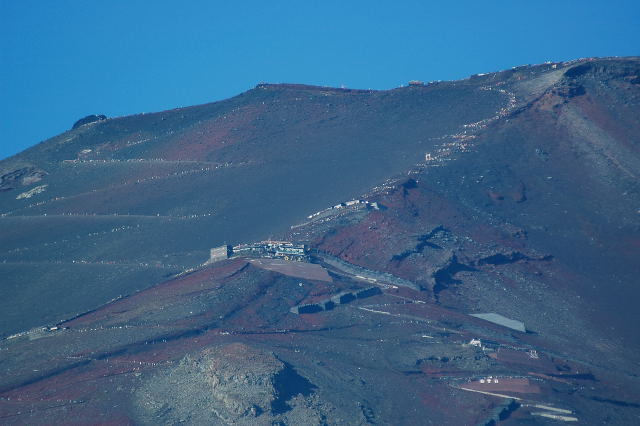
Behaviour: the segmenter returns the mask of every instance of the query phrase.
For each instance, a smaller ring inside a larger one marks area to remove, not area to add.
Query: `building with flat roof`
[[[227,259],[231,256],[232,250],[231,246],[227,245],[216,247],[210,249],[210,258],[208,263],[212,263]]]
[[[522,332],[526,332],[525,326],[523,322],[515,320],[508,318],[496,313],[483,313],[479,314],[470,314],[471,316],[485,320],[514,330]]]

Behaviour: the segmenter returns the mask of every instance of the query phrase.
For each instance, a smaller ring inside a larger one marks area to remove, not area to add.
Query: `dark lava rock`
[[[107,119],[108,118],[104,115],[96,115],[92,114],[80,119],[76,121],[72,127],[72,129],[75,129],[81,126],[99,121],[102,121]]]
[[[11,190],[19,186],[25,186],[40,181],[46,174],[46,172],[32,165],[21,167],[16,169],[4,172],[0,169],[0,192]]]

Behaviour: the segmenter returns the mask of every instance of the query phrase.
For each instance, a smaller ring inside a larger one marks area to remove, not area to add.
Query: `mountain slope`
[[[489,118],[507,103],[504,94],[479,89],[475,84],[465,83],[406,88],[388,92],[355,91],[287,85],[261,86],[228,101],[171,111],[95,122],[67,132],[2,163],[3,176],[29,168],[46,175],[34,184],[2,192],[5,258],[9,264],[2,266],[10,282],[28,280],[33,284],[28,300],[37,304],[37,295],[65,276],[65,291],[77,297],[86,291],[87,274],[97,274],[111,283],[90,288],[88,295],[71,309],[48,310],[51,297],[43,293],[41,312],[51,311],[46,317],[27,320],[17,308],[27,301],[17,292],[1,306],[5,312],[16,312],[4,320],[20,322],[1,326],[4,333],[65,318],[71,314],[97,306],[118,295],[149,286],[163,276],[205,261],[211,246],[262,239],[282,231],[314,211],[354,197],[419,162],[441,136],[458,131],[460,124]],[[36,185],[45,191],[18,199],[23,192]],[[109,281],[111,274],[122,278],[119,284]],[[42,279],[38,281],[31,275],[35,268]],[[51,228],[58,229],[60,237],[49,234]]]
[[[291,85],[262,85],[227,101],[158,113],[95,121],[79,126],[0,163],[2,325],[4,357],[0,415],[6,422],[25,422],[64,421],[65,410],[73,410],[83,422],[106,416],[119,423],[200,422],[351,424],[382,423],[492,424],[576,419],[587,424],[631,424],[640,411],[636,325],[640,244],[640,139],[640,59],[605,58],[521,67],[453,82],[418,84],[382,92]],[[310,244],[313,264],[264,261],[243,257],[205,265],[211,247],[262,240],[273,237]],[[471,315],[494,312],[517,322],[495,324]]]

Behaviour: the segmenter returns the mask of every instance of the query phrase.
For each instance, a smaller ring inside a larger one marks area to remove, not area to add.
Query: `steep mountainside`
[[[367,91],[285,84],[264,84],[226,101],[169,111],[118,118],[86,117],[64,133],[0,163],[0,276],[2,280],[0,418],[7,423],[63,422],[69,409],[84,423],[100,418],[116,422],[282,424],[450,423],[455,424],[564,421],[630,423],[640,415],[638,311],[640,256],[640,59],[610,58],[524,66],[453,82],[415,83],[388,91]],[[311,264],[240,257],[206,265],[211,247],[255,242],[272,238],[307,243]],[[486,321],[470,314],[494,313],[523,322],[526,329]],[[177,388],[184,397],[171,398]]]
[[[47,321],[54,322],[103,303],[122,294],[144,288],[163,278],[205,261],[211,246],[263,239],[282,231],[315,211],[354,197],[417,163],[447,135],[459,131],[460,125],[487,119],[508,104],[508,96],[496,90],[483,90],[479,84],[467,82],[399,89],[388,92],[355,91],[290,85],[261,86],[230,100],[197,107],[96,122],[69,131],[2,163],[4,188],[17,188],[0,193],[3,210],[2,222],[6,264],[0,266],[12,290],[0,306],[6,314],[1,331],[12,332]],[[40,317],[24,316],[23,304],[37,304]],[[60,291],[77,302],[51,302]],[[21,172],[25,176],[16,180],[10,177]]]

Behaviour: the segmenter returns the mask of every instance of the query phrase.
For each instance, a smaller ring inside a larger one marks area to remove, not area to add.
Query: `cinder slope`
[[[4,313],[0,333],[10,333],[44,323],[54,322],[99,305],[115,297],[147,287],[162,278],[205,261],[211,246],[262,239],[283,231],[316,210],[355,197],[416,164],[443,136],[459,131],[462,124],[494,116],[509,101],[502,92],[483,90],[480,84],[467,81],[379,92],[346,90],[290,85],[261,86],[227,101],[166,112],[111,119],[80,126],[0,163],[5,191],[0,192],[2,249],[0,269],[10,290],[0,304]],[[34,305],[34,312],[26,313],[20,306]],[[24,177],[10,179],[21,172]]]
[[[586,424],[632,424],[639,416],[637,308],[640,238],[640,150],[640,59],[608,58],[520,67],[456,82],[407,87],[384,92],[354,91],[292,85],[263,85],[228,101],[167,112],[99,121],[83,125],[0,163],[0,273],[2,277],[1,333],[8,334],[47,324],[59,327],[35,329],[1,340],[0,419],[6,424],[66,423],[72,411],[76,422],[256,424],[512,424],[560,417]],[[308,242],[314,250],[314,267],[261,269],[260,263],[240,258],[200,267],[212,246],[272,237]],[[495,313],[514,321],[515,330],[468,314]],[[332,209],[335,204],[352,199],[363,199],[379,208],[362,208],[363,203]],[[331,307],[320,303],[351,294]],[[301,314],[299,307],[318,307]]]

